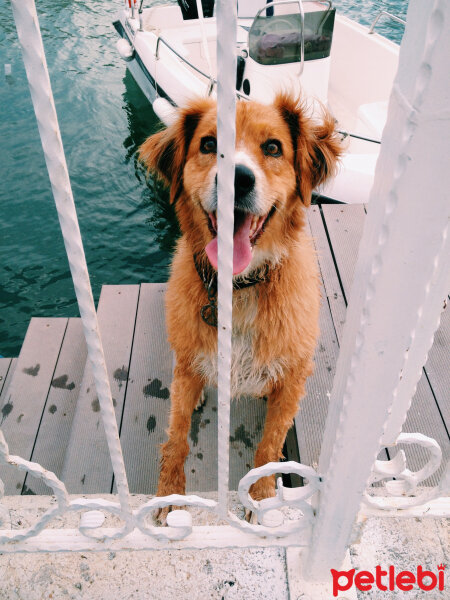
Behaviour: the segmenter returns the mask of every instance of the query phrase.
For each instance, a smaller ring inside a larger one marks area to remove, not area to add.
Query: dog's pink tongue
[[[252,219],[252,215],[247,215],[234,235],[233,254],[233,275],[241,273],[248,265],[252,258],[250,239],[250,228]],[[218,247],[217,236],[212,241],[208,243],[205,249],[207,256],[213,267],[217,270],[218,268]]]

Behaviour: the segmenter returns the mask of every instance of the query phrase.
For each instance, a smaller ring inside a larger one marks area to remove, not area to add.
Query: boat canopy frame
[[[209,75],[196,66],[187,59],[182,55],[161,36],[158,36],[156,48],[155,53],[155,58],[159,61],[159,46],[161,42],[171,51],[182,61],[197,72],[203,77],[209,81],[210,85],[207,90],[207,95],[210,96],[213,91],[215,86],[217,86],[217,79],[214,77]],[[250,101],[251,99],[248,95],[236,89],[236,96],[240,99],[246,100]]]
[[[207,74],[187,59],[168,43],[162,36],[158,36],[156,45],[155,54],[155,60],[160,60],[159,51],[159,47],[161,43],[162,43],[180,59],[184,62],[191,68],[204,77],[209,80],[209,87],[207,93],[208,96],[210,96],[213,90],[215,85],[217,84],[217,80],[211,75]]]
[[[252,25],[248,33],[248,40],[247,45],[250,58],[254,59],[250,50],[250,37],[253,25],[262,12],[272,9],[277,6],[290,4],[294,4],[298,5],[301,25],[300,32],[300,61],[291,61],[294,62],[300,62],[300,68],[299,77],[302,74],[305,60],[304,40],[305,14],[302,3],[309,2],[328,5],[328,9],[324,12],[324,16],[317,26],[318,31],[327,20],[331,12],[335,10],[332,4],[332,0],[273,0],[275,1],[269,2],[258,11],[253,19]],[[164,45],[180,60],[204,78],[208,80],[207,96],[211,95],[217,83],[217,79],[204,71],[190,61],[177,50],[162,36],[158,35],[156,44],[155,55],[155,60],[159,60],[160,44]],[[139,15],[139,30],[143,32],[143,20],[142,16],[143,10],[143,0],[141,0],[138,11]],[[250,96],[236,89],[236,94],[239,99],[250,100]],[[333,17],[333,26],[334,24],[334,15]]]
[[[333,8],[331,0],[318,1],[312,0],[275,0],[258,9],[248,34],[248,45],[250,57],[258,63],[265,65],[275,65],[300,62],[300,76],[303,71],[305,61],[327,58],[330,55],[336,9]],[[299,8],[299,13],[283,13],[278,15],[274,15],[274,7],[295,3]],[[327,10],[304,11],[303,3],[310,2],[327,5]],[[281,31],[278,30],[278,24],[285,28]],[[317,13],[323,13],[322,17],[317,18]],[[262,16],[265,10],[267,16]]]

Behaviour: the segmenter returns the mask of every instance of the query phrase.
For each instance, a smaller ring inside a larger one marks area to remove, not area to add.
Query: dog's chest
[[[275,357],[267,364],[261,365],[255,351],[256,332],[253,325],[256,317],[256,306],[251,302],[244,312],[241,307],[233,307],[233,312],[238,314],[233,320],[231,375],[231,396],[235,398],[242,395],[261,396],[265,394],[270,384],[282,377],[283,373],[283,362],[281,358]],[[195,359],[195,368],[205,379],[208,385],[217,385],[217,355],[199,351]]]

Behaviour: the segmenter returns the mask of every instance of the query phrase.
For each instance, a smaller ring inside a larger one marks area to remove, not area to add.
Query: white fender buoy
[[[163,98],[157,98],[152,104],[154,112],[163,123],[167,126],[171,125],[175,121],[177,114],[177,109],[167,100]]]
[[[126,39],[122,38],[120,38],[116,43],[116,47],[120,55],[125,61],[129,61],[133,59],[134,55],[134,50],[130,44]]]

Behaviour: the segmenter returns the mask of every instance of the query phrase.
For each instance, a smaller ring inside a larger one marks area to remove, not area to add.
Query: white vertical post
[[[103,421],[120,501],[127,526],[131,526],[132,514],[129,499],[129,492],[117,426],[95,308],[84,251],[73,198],[47,66],[34,0],[11,0],[18,36],[21,46],[34,109],[65,246],[67,254],[87,344],[89,358],[91,363]]]
[[[406,30],[400,53],[399,67],[390,101],[387,125],[385,129],[347,313],[347,320],[333,388],[319,466],[324,482],[319,501],[318,514],[304,572],[305,577],[318,580],[329,577],[329,568],[340,568],[373,463],[379,451],[390,413],[390,442],[402,426],[423,362],[430,347],[450,281],[449,197],[450,183],[450,103],[448,79],[448,58],[450,54],[450,3],[446,0],[410,0]]]
[[[229,475],[229,443],[230,397],[231,343],[232,313],[232,298],[234,203],[234,178],[236,79],[236,53],[237,15],[236,0],[219,0],[216,5],[217,27],[217,142],[218,245],[218,484],[219,514],[224,517],[227,513],[227,502]]]

